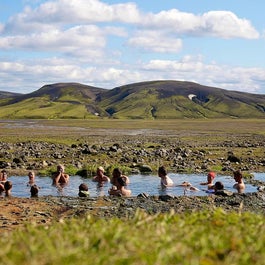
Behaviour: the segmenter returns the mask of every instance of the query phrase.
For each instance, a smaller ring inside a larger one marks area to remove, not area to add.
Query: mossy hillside
[[[78,119],[103,118],[108,117],[118,119],[181,119],[194,118],[198,119],[203,118],[265,118],[265,96],[226,90],[218,88],[209,87],[190,82],[170,81],[151,81],[147,82],[137,83],[115,88],[110,90],[71,83],[63,83],[47,85],[34,92],[24,95],[14,94],[12,98],[7,98],[3,95],[0,99],[0,118],[4,119],[39,118],[62,119],[73,118]]]
[[[45,97],[30,98],[14,104],[1,107],[0,118],[17,119],[25,119],[29,118],[42,119],[48,119],[73,118],[77,119],[90,118],[94,118],[95,115],[88,112],[84,104],[80,104],[76,99],[71,98],[71,101],[68,96],[64,98],[59,101],[50,101],[47,96]],[[73,104],[74,101],[78,103]]]
[[[186,118],[213,118],[236,117],[243,117],[247,118],[258,117],[264,117],[264,112],[258,110],[258,106],[264,105],[263,100],[256,97],[252,98],[250,94],[240,96],[240,92],[230,92],[219,89],[212,90],[206,87],[194,87],[189,83],[180,83],[169,81],[158,81],[156,82],[146,82],[119,87],[107,92],[102,97],[102,101],[98,103],[109,112],[112,117],[119,118],[141,118],[145,119],[152,118],[163,119]],[[188,93],[194,93],[199,96],[191,100]]]
[[[184,214],[176,214],[172,211],[172,213],[151,215],[139,211],[131,218],[118,219],[114,217],[110,219],[98,219],[89,215],[85,218],[77,218],[61,221],[48,226],[36,226],[30,223],[23,229],[8,233],[2,233],[0,240],[1,245],[0,260],[1,264],[19,264],[23,265],[40,264],[128,264],[182,264],[239,264],[244,265],[255,264],[264,265],[265,256],[264,247],[265,235],[264,216],[247,212],[243,213],[232,212],[228,213],[221,209],[210,211],[203,211]]]
[[[158,98],[158,93],[152,93],[148,90],[143,89],[143,90],[136,92],[121,92],[122,95],[116,94],[111,98],[107,98],[101,101],[99,104],[101,108],[105,109],[110,113],[111,113],[114,118],[129,118],[148,119],[153,118],[151,112],[153,107],[152,106],[154,102],[157,102]]]
[[[204,117],[213,118],[218,118],[223,116],[224,115],[220,115],[214,111],[209,110],[205,108],[200,105],[195,103],[189,99],[183,96],[173,96],[169,98],[164,98],[158,101],[156,107],[156,111],[154,115],[159,119],[165,119],[186,118],[206,118]]]
[[[209,108],[209,110],[214,110],[221,115],[226,114],[228,118],[230,116],[235,118],[239,117],[246,118],[252,118],[253,116],[263,118],[264,116],[265,115],[261,112],[257,113],[257,106],[253,104],[247,104],[243,102],[237,101],[230,99],[222,100],[219,98],[212,98],[209,102],[205,104],[205,107]]]

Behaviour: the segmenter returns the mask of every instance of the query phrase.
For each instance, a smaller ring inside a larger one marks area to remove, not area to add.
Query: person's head
[[[88,185],[84,183],[83,183],[79,185],[79,194],[78,192],[79,197],[87,197],[89,196]]]
[[[233,172],[234,178],[235,181],[238,182],[242,180],[243,176],[241,171],[239,170]]]
[[[160,166],[158,169],[158,173],[159,177],[166,176],[167,174],[167,172],[164,166]]]
[[[28,174],[29,182],[33,183],[35,178],[35,173],[32,171],[31,170]]]
[[[2,170],[1,173],[1,181],[6,181],[7,179],[7,171],[6,170]]]
[[[97,168],[97,175],[99,175],[103,176],[105,171],[104,172],[104,168],[101,166]]]
[[[57,167],[57,172],[64,172],[64,166],[62,164],[58,164]]]
[[[122,174],[121,170],[118,168],[114,168],[113,173],[112,172],[113,177],[116,177],[117,178],[121,176]]]
[[[214,188],[216,191],[219,190],[223,190],[224,188],[224,186],[222,182],[218,181],[217,181],[214,186]]]
[[[37,185],[32,185],[30,190],[31,196],[32,197],[37,197],[38,196],[39,188]]]
[[[10,181],[6,181],[4,184],[5,192],[7,196],[9,196],[11,192],[12,186],[12,182]]]
[[[209,172],[207,176],[207,180],[208,182],[212,182],[216,176],[215,172],[211,171],[212,172]]]
[[[88,191],[88,185],[84,183],[83,183],[79,185],[79,191]]]

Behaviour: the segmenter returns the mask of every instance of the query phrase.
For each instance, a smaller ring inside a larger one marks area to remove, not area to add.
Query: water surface
[[[206,181],[206,175],[188,174],[180,174],[172,173],[167,175],[169,175],[176,185],[180,184],[184,181],[190,182],[194,186],[201,190],[199,191],[190,191],[182,187],[175,186],[164,189],[161,188],[160,183],[160,178],[156,175],[129,175],[130,183],[127,188],[132,190],[132,196],[136,196],[139,194],[144,192],[150,195],[164,195],[166,194],[176,196],[186,195],[189,196],[206,196],[209,194],[205,192],[206,187],[199,184]],[[88,178],[83,178],[79,176],[71,176],[69,184],[63,188],[59,189],[52,185],[52,180],[50,177],[36,176],[35,183],[40,187],[39,196],[44,196],[48,195],[55,196],[78,196],[78,188],[81,183],[86,183],[89,188],[90,196],[93,197],[108,195],[108,191],[111,187],[111,183],[107,183],[102,187],[98,187],[97,183]],[[8,178],[13,184],[12,195],[16,197],[30,197],[30,187],[27,185],[28,181],[28,176],[11,176]],[[221,181],[224,185],[226,189],[235,192],[237,191],[233,189],[234,179],[230,176],[217,176],[214,181]],[[247,184],[245,192],[257,192],[257,187]],[[265,173],[254,173],[255,179],[265,180]]]

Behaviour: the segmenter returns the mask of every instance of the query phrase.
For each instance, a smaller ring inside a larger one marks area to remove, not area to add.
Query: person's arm
[[[67,174],[62,174],[63,177],[65,181],[65,183],[68,183],[70,178],[71,177]]]
[[[62,172],[56,172],[53,177],[53,184],[56,185],[58,184],[61,176],[62,176]]]
[[[131,195],[131,190],[126,190],[126,196],[130,197]]]
[[[124,178],[126,184],[127,186],[130,182],[129,177],[125,175],[123,175],[122,178]]]
[[[104,181],[110,182],[110,178],[108,176],[104,175]]]
[[[175,185],[177,186],[188,187],[192,186],[191,183],[187,182],[182,182],[181,184]]]
[[[164,187],[168,187],[169,185],[169,184],[167,180],[167,178],[163,178],[163,180],[161,177],[161,186]]]
[[[110,188],[108,192],[109,194],[110,195],[120,196],[121,194],[120,190],[114,189],[111,188],[111,190]]]

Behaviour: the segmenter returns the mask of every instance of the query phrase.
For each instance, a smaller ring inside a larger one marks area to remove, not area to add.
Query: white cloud
[[[4,26],[1,22],[0,24],[0,35],[2,33],[4,29]]]
[[[135,3],[126,3],[110,5],[98,0],[58,0],[45,2],[38,7],[34,9],[26,7],[23,12],[18,14],[10,19],[5,28],[5,33],[21,34],[21,32],[33,32],[48,31],[56,27],[71,25],[72,24],[91,24],[102,22],[118,22],[128,24],[137,25],[147,29],[160,30],[177,34],[203,36],[211,36],[223,38],[239,38],[254,39],[259,38],[259,34],[248,20],[239,18],[230,11],[211,11],[200,15],[184,12],[174,9],[158,12],[160,13],[141,13],[138,9]]]
[[[136,5],[132,3],[119,4],[109,5],[97,0],[59,0],[55,1],[49,1],[45,2],[38,7],[34,9],[26,7],[23,12],[11,17],[5,28],[5,32],[10,33],[17,34],[29,32],[38,32],[46,29],[50,27],[74,24],[87,24],[101,22],[114,22],[134,23],[140,21],[140,15]]]
[[[64,59],[52,58],[43,60],[23,62],[0,62],[0,75],[2,83],[6,87],[0,87],[0,90],[26,93],[36,90],[46,84],[61,82],[76,82],[106,88],[113,88],[117,86],[143,81],[160,80],[180,80],[193,81],[205,85],[223,88],[225,89],[242,91],[254,93],[260,93],[265,82],[265,70],[260,68],[253,68],[233,67],[225,65],[209,64],[204,63],[201,57],[196,57],[188,56],[179,61],[161,60],[152,60],[147,63],[143,63],[136,65],[121,65],[118,67],[110,66],[80,65],[73,61],[68,61]]]
[[[137,32],[134,36],[128,39],[127,43],[132,46],[138,48],[152,52],[165,53],[170,52],[175,53],[177,53],[181,50],[182,46],[182,40],[180,39],[170,37],[166,35],[161,32],[155,31],[149,31],[145,30],[147,31],[141,31]]]
[[[191,13],[180,12],[179,10],[173,9],[166,11],[161,11],[160,13],[154,14],[151,13],[146,16],[143,21],[143,26],[151,28],[162,29],[169,32],[173,32],[177,34],[187,35],[206,36],[213,36],[223,38],[239,38],[254,39],[259,38],[259,34],[251,24],[248,20],[239,18],[233,13],[229,11],[212,11],[205,13],[202,15],[195,15]]]
[[[185,58],[179,61],[161,60],[150,60],[147,64],[143,64],[143,69],[150,72],[156,72],[163,79],[183,80],[192,81],[205,85],[217,87],[230,90],[237,90],[245,92],[256,93],[260,93],[265,82],[265,69],[259,68],[255,68],[233,67],[226,65],[206,64],[201,61],[191,57],[189,59]]]
[[[67,54],[69,55],[76,56],[92,55],[98,57],[103,55],[103,49],[106,45],[105,34],[102,30],[95,26],[77,26],[64,31],[55,30],[51,31],[32,34],[28,36],[24,35],[20,35],[10,36],[0,38],[0,49],[15,49],[34,51],[48,51]]]
[[[239,18],[233,13],[229,11],[213,11],[203,14],[202,19],[205,26],[204,28],[207,33],[208,28],[210,35],[217,36],[224,38],[232,38],[239,37],[237,38],[255,39],[259,38],[259,33],[253,28],[251,24],[248,20]]]

